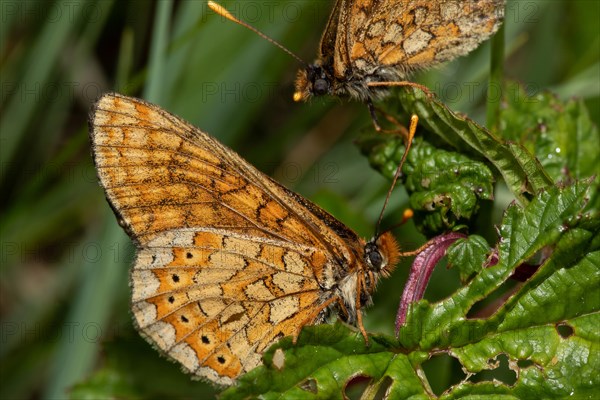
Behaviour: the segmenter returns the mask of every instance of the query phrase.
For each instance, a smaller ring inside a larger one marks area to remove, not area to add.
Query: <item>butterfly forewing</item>
[[[384,89],[367,86],[371,82],[402,82],[412,71],[430,67],[468,53],[493,34],[503,20],[505,0],[337,0],[323,35],[317,62],[299,75],[296,85],[295,99],[307,99],[312,95],[324,94],[323,83],[315,84],[319,78],[329,81],[328,95],[353,97],[366,101],[385,93]],[[316,67],[319,73],[309,72]]]
[[[408,70],[427,67],[449,60],[469,52],[495,32],[503,16],[504,0],[425,1],[421,0],[385,1],[357,1],[353,2],[350,12],[352,17],[349,21],[348,47],[353,67],[359,69],[365,65],[392,66],[401,69],[398,76],[405,77],[404,69]]]
[[[90,130],[95,161],[101,184],[120,221],[139,248],[131,279],[134,317],[140,330],[157,348],[182,364],[189,372],[224,385],[230,384],[241,374],[257,366],[262,352],[279,338],[296,334],[300,326],[317,321],[319,306],[334,295],[335,278],[352,273],[357,267],[356,255],[361,254],[364,243],[356,234],[313,203],[286,189],[258,171],[235,153],[193,126],[152,104],[117,94],[107,94],[95,104]]]

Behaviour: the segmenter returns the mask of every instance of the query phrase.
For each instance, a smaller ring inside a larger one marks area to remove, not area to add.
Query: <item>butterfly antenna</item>
[[[402,157],[400,162],[395,172],[393,179],[392,184],[389,189],[384,202],[376,227],[376,236],[379,236],[379,230],[382,219],[393,190],[401,174],[402,167],[405,162],[411,146],[416,130],[418,122],[418,115],[412,114],[410,124],[405,150]],[[413,215],[407,216],[406,211],[403,220],[397,225],[393,228],[404,223]]]
[[[278,42],[257,29],[247,23],[240,20],[232,15],[229,11],[219,4],[213,1],[208,1],[208,7],[212,9],[216,13],[252,31],[261,37],[279,48],[291,56],[302,64],[306,66],[307,63],[291,51],[284,46]]]
[[[406,209],[403,214],[402,220],[398,223],[387,229],[383,232],[380,234],[382,235],[387,232],[390,232],[403,225],[408,221],[413,218],[415,212],[411,209]]]

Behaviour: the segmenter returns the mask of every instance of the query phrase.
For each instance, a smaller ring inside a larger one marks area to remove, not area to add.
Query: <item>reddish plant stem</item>
[[[449,246],[459,239],[467,237],[463,233],[452,232],[435,237],[429,241],[429,246],[415,257],[411,269],[410,273],[401,298],[396,318],[396,336],[398,336],[399,330],[405,323],[408,310],[411,304],[422,299],[432,273],[439,260],[444,256]]]

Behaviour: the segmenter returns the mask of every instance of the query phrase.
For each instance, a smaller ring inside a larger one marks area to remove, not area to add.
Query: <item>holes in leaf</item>
[[[520,282],[525,282],[535,274],[539,268],[539,265],[523,264],[516,268],[511,276],[511,279],[516,280]]]
[[[431,276],[430,281],[424,294],[424,297],[431,302],[435,302],[440,301],[450,296],[461,287],[459,276],[458,272],[456,268],[448,268],[446,259],[442,259],[435,267]]]
[[[311,378],[308,378],[299,384],[299,386],[302,390],[316,394],[318,393],[318,390],[316,380]]]
[[[285,364],[285,355],[282,349],[278,347],[273,354],[272,363],[275,368],[280,371],[284,368]]]
[[[517,361],[517,365],[519,369],[523,369],[528,368],[534,365],[534,362],[530,360],[526,359],[521,359]]]
[[[555,326],[555,328],[560,336],[564,339],[566,339],[573,335],[574,331],[574,329],[569,325],[565,323],[560,323]]]
[[[353,400],[355,399],[358,400],[362,398],[362,396],[369,385],[372,381],[372,378],[362,375],[358,375],[349,379],[346,384],[343,392],[346,399]]]
[[[507,280],[485,298],[475,303],[470,309],[467,314],[467,318],[473,319],[482,318],[486,318],[494,314],[499,308],[503,306],[507,299],[516,292],[522,283],[517,282],[513,280]]]
[[[462,369],[462,365],[459,360],[445,353],[441,353],[433,356],[422,364],[422,368],[426,376],[433,393],[439,396],[454,385],[459,383],[464,380],[466,376]]]
[[[510,368],[508,357],[504,354],[500,354],[493,359],[488,360],[488,364],[490,365],[490,369],[483,370],[471,377],[470,381],[475,383],[480,382],[496,380],[510,386],[514,385],[517,379],[516,372]]]
[[[379,387],[373,399],[380,400],[389,399],[386,396],[388,390],[392,384],[393,383],[393,379],[386,375],[381,382]]]

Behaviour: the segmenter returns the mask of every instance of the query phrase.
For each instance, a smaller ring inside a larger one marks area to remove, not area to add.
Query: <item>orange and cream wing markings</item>
[[[160,351],[181,364],[186,371],[222,385],[232,384],[238,376],[259,365],[265,349],[283,336],[296,336],[303,325],[321,322],[329,308],[341,307],[348,322],[357,323],[364,333],[360,320],[360,308],[368,304],[379,273],[387,273],[395,263],[398,251],[393,236],[386,234],[368,243],[316,205],[280,185],[254,168],[234,152],[191,125],[154,105],[118,94],[106,94],[95,104],[90,125],[93,154],[101,184],[121,224],[138,246],[138,254],[131,273],[132,307],[135,321],[141,333]]]
[[[412,68],[424,68],[467,54],[496,31],[503,16],[504,0],[457,1],[453,0],[443,1],[407,0],[395,1],[358,0],[348,6],[348,11],[351,16],[348,20],[348,34],[344,36],[348,41],[345,45],[349,52],[353,69],[365,70],[369,66],[382,68],[388,66],[407,69],[403,76]]]
[[[136,322],[144,334],[192,373],[206,377],[218,383],[228,384],[239,375],[257,366],[263,351],[279,337],[293,334],[295,328],[306,319],[319,302],[319,287],[309,260],[304,253],[311,251],[307,248],[290,248],[287,243],[250,237],[225,230],[195,230],[172,235],[163,243],[149,243],[147,248],[141,250],[132,273],[133,305]],[[272,262],[278,254],[286,262],[276,263]]]
[[[329,95],[354,98],[367,102],[386,94],[385,85],[372,86],[376,83],[385,83],[392,87],[394,83],[411,84],[403,81],[415,70],[430,67],[468,53],[493,34],[503,21],[505,0],[336,0],[335,4],[322,38],[316,62],[299,71],[296,85],[295,100],[306,100],[314,95]]]

